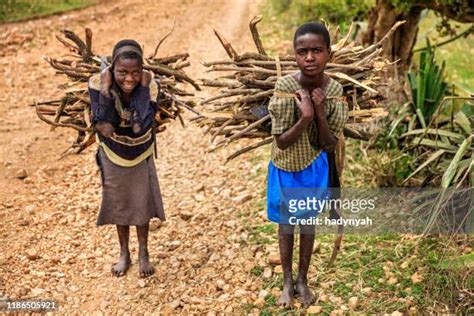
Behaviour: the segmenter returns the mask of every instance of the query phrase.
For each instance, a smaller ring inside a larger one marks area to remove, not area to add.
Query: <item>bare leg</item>
[[[129,226],[117,225],[117,230],[119,239],[120,247],[120,256],[117,263],[112,267],[112,274],[118,277],[125,275],[131,263],[129,249]]]
[[[300,243],[299,261],[298,276],[296,282],[296,293],[300,295],[303,306],[306,307],[310,305],[315,302],[315,297],[311,290],[308,287],[307,275],[310,263],[312,253],[315,237],[314,231],[314,226],[301,226]]]
[[[139,245],[139,273],[140,277],[147,277],[152,275],[155,271],[152,265],[149,260],[149,256],[147,244],[148,240],[149,224],[141,226],[136,226],[137,230],[137,234]]]
[[[294,286],[292,274],[292,259],[293,255],[294,235],[294,226],[289,225],[285,225],[279,224],[279,243],[280,255],[282,266],[284,281],[284,287],[278,302],[279,306],[285,308],[290,308],[292,307],[294,292]]]

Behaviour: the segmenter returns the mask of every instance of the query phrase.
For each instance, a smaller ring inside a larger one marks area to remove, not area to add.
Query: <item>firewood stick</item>
[[[178,54],[160,58],[154,58],[150,59],[150,63],[152,63],[153,65],[154,62],[162,64],[168,64],[173,63],[179,60],[179,59],[183,59],[186,60],[189,56],[189,54],[187,53],[180,53]]]
[[[250,21],[249,26],[251,31],[252,37],[259,53],[263,55],[267,55],[261,41],[257,28],[257,24],[262,20],[262,16],[261,15],[257,15]]]
[[[211,143],[214,142],[215,138],[224,130],[224,128],[232,123],[237,122],[232,118],[228,120],[217,129],[211,137],[210,141]]]
[[[222,141],[222,142],[226,141],[228,143],[238,138],[243,134],[251,130],[256,127],[257,127],[265,122],[270,119],[270,115],[266,115],[257,121],[251,124],[244,129],[238,133],[233,135],[227,139]]]
[[[201,105],[203,105],[211,102],[217,100],[224,98],[230,97],[242,94],[256,93],[262,91],[258,89],[239,89],[237,90],[232,90],[213,97],[207,99],[201,102]]]
[[[37,116],[43,121],[51,125],[61,127],[69,127],[79,131],[86,132],[93,130],[90,128],[86,128],[78,126],[74,124],[62,123],[56,123],[53,121],[49,120],[41,114],[42,113],[38,110],[38,106],[35,105]]]
[[[237,52],[235,50],[232,46],[218,31],[214,29],[214,32],[216,36],[226,51],[228,55],[231,59],[236,60],[238,56]]]
[[[175,27],[176,23],[176,20],[174,20],[171,28],[160,40],[155,48],[154,52],[150,59],[154,59],[157,53],[159,48],[161,45],[168,37],[173,31]]]
[[[228,163],[231,160],[239,156],[244,153],[248,152],[259,147],[272,143],[273,139],[273,137],[269,137],[261,141],[248,146],[239,150],[238,150],[226,158],[224,165]]]
[[[201,90],[199,86],[193,80],[183,73],[178,71],[173,70],[168,68],[156,65],[145,64],[143,67],[144,67],[144,69],[155,71],[161,74],[169,76],[173,76],[178,80],[185,81],[191,84],[195,89],[199,91]]]

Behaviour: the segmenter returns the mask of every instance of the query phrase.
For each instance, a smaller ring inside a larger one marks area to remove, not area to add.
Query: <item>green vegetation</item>
[[[71,0],[55,1],[33,0],[0,0],[0,23],[18,21],[36,18],[82,8],[96,4],[98,0]]]
[[[344,32],[350,25],[351,21],[359,21],[366,18],[370,7],[376,2],[373,0],[365,0],[361,1],[353,0],[333,0],[329,1],[321,0],[269,0],[269,9],[271,16],[277,15],[279,20],[287,26],[296,26],[304,22],[315,20],[324,20],[329,23],[335,25],[339,25]]]
[[[465,38],[461,38],[442,46],[436,48],[437,60],[446,62],[446,66],[447,78],[449,82],[453,82],[460,87],[466,88],[472,91],[474,90],[474,68],[470,66],[469,62],[474,52],[474,35],[472,34]],[[433,45],[446,41],[450,38],[436,27],[443,20],[430,11],[426,11],[423,15],[419,25],[420,29],[415,50],[422,48],[426,46],[427,37]],[[471,26],[455,22],[451,22],[451,28],[455,29],[458,34]],[[417,61],[419,52],[414,57]]]

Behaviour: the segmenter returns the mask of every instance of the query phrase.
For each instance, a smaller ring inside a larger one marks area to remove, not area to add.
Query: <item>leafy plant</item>
[[[443,79],[445,68],[445,62],[440,66],[436,64],[435,55],[435,50],[427,40],[427,46],[425,50],[420,53],[419,62],[419,69],[416,71],[410,71],[408,74],[408,80],[411,89],[414,109],[420,124],[424,129],[430,120],[440,105],[443,98],[447,91],[447,84]]]

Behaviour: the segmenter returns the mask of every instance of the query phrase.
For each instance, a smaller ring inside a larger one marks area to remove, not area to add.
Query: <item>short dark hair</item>
[[[311,33],[309,34],[314,34],[321,35],[325,41],[327,45],[327,48],[330,48],[330,37],[329,32],[325,25],[323,23],[319,22],[307,22],[298,27],[298,28],[295,32],[293,40],[294,45],[297,39],[297,38],[306,34]]]
[[[112,61],[113,61],[119,58],[122,59],[134,59],[138,60],[142,65],[143,61],[143,52],[141,47],[137,41],[130,39],[123,39],[116,43],[113,49],[112,56]],[[119,53],[117,52],[120,48],[126,46],[132,46],[136,48],[141,53],[139,54],[138,52],[134,51],[124,51]]]

